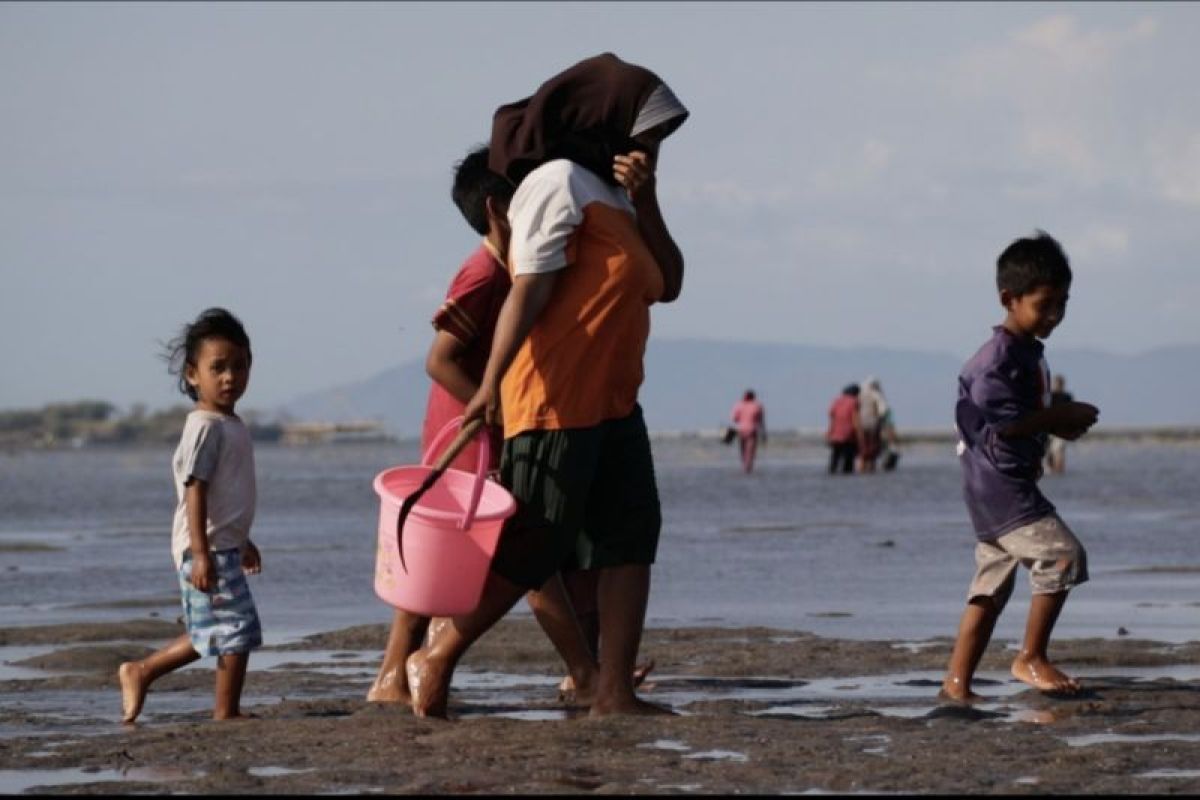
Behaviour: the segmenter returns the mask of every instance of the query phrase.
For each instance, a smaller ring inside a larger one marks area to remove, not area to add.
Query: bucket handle
[[[476,475],[466,513],[459,521],[458,526],[459,530],[468,530],[473,523],[482,493],[490,459],[491,437],[486,425],[482,426],[478,435],[480,441],[476,469]],[[422,458],[421,465],[432,466],[434,459],[434,454],[443,446],[450,435],[461,428],[464,417],[459,416],[452,419],[434,436]]]

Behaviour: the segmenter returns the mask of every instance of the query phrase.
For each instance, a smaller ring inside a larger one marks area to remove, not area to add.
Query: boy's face
[[[1028,337],[1046,339],[1064,318],[1069,294],[1069,285],[1055,286],[1042,284],[1021,295],[1015,295],[1007,290],[1001,290],[1000,299],[1008,313],[1004,326],[1014,333]]]
[[[489,227],[489,237],[502,253],[507,253],[511,235],[511,229],[508,219],[508,203],[490,195],[485,199],[485,206]]]

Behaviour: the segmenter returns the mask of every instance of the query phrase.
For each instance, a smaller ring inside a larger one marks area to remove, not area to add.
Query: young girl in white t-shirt
[[[213,719],[240,718],[239,703],[250,651],[262,644],[260,620],[244,574],[261,572],[261,556],[248,536],[255,512],[256,491],[253,452],[249,431],[233,410],[248,384],[252,357],[249,339],[240,321],[223,308],[207,309],[166,346],[170,372],[178,376],[180,390],[194,400],[172,462],[177,501],[172,533],[172,554],[180,584],[186,632],[145,659],[123,663],[119,669],[124,723],[134,722],[141,710],[149,687],[156,679],[207,655],[218,655]]]

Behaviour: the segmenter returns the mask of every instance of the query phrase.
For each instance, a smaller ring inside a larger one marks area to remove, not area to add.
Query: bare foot
[[[367,693],[366,700],[370,702],[411,703],[412,698],[408,688],[407,674],[404,668],[398,666],[379,675]]]
[[[1077,681],[1059,670],[1048,660],[1043,657],[1033,657],[1022,654],[1015,659],[1011,668],[1012,675],[1019,680],[1043,692],[1052,692],[1068,694],[1073,694],[1079,691],[1080,687]]]
[[[123,723],[132,723],[140,713],[145,699],[147,689],[144,679],[143,672],[140,662],[123,662],[118,669],[118,677],[121,688],[122,698]]]
[[[558,701],[564,704],[577,707],[587,707],[591,705],[593,690],[589,687],[579,691],[576,686],[573,677],[569,675],[562,679],[558,687]],[[642,685],[648,675],[656,665],[655,660],[651,659],[637,665],[632,673],[632,681],[635,688]]]
[[[635,666],[632,675],[634,688],[641,686],[645,681],[650,672],[655,668],[656,663],[652,658]]]
[[[582,688],[578,688],[572,676],[568,675],[560,682],[558,689],[558,699],[561,704],[576,708],[587,708],[592,704],[594,689],[590,685]]]
[[[424,650],[418,650],[409,656],[405,666],[411,698],[411,705],[414,715],[421,717],[433,717],[446,718],[450,675],[445,668],[435,661],[431,661]]]
[[[594,702],[590,709],[590,716],[597,717],[612,715],[665,715],[674,716],[678,714],[674,710],[647,702],[636,697],[625,700],[612,702],[600,701]]]
[[[984,701],[984,697],[971,691],[960,693],[944,686],[937,694],[939,699],[955,703],[969,705]]]
[[[220,714],[214,710],[213,719],[217,721],[235,721],[246,720],[256,718],[255,714],[244,713],[240,711],[226,714]]]

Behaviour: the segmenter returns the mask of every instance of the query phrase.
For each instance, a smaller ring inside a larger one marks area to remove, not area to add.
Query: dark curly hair
[[[1067,257],[1059,243],[1045,231],[1037,230],[1033,236],[1019,239],[1011,243],[998,257],[996,277],[998,290],[1007,290],[1012,294],[1019,297],[1042,285],[1058,288],[1071,285],[1072,276]]]
[[[177,336],[165,344],[163,358],[168,362],[168,373],[177,376],[179,390],[194,401],[198,399],[197,391],[186,381],[186,367],[196,367],[196,357],[202,342],[210,338],[222,338],[245,349],[248,362],[252,362],[250,341],[240,320],[224,308],[214,307],[202,311],[194,322],[185,325]]]

